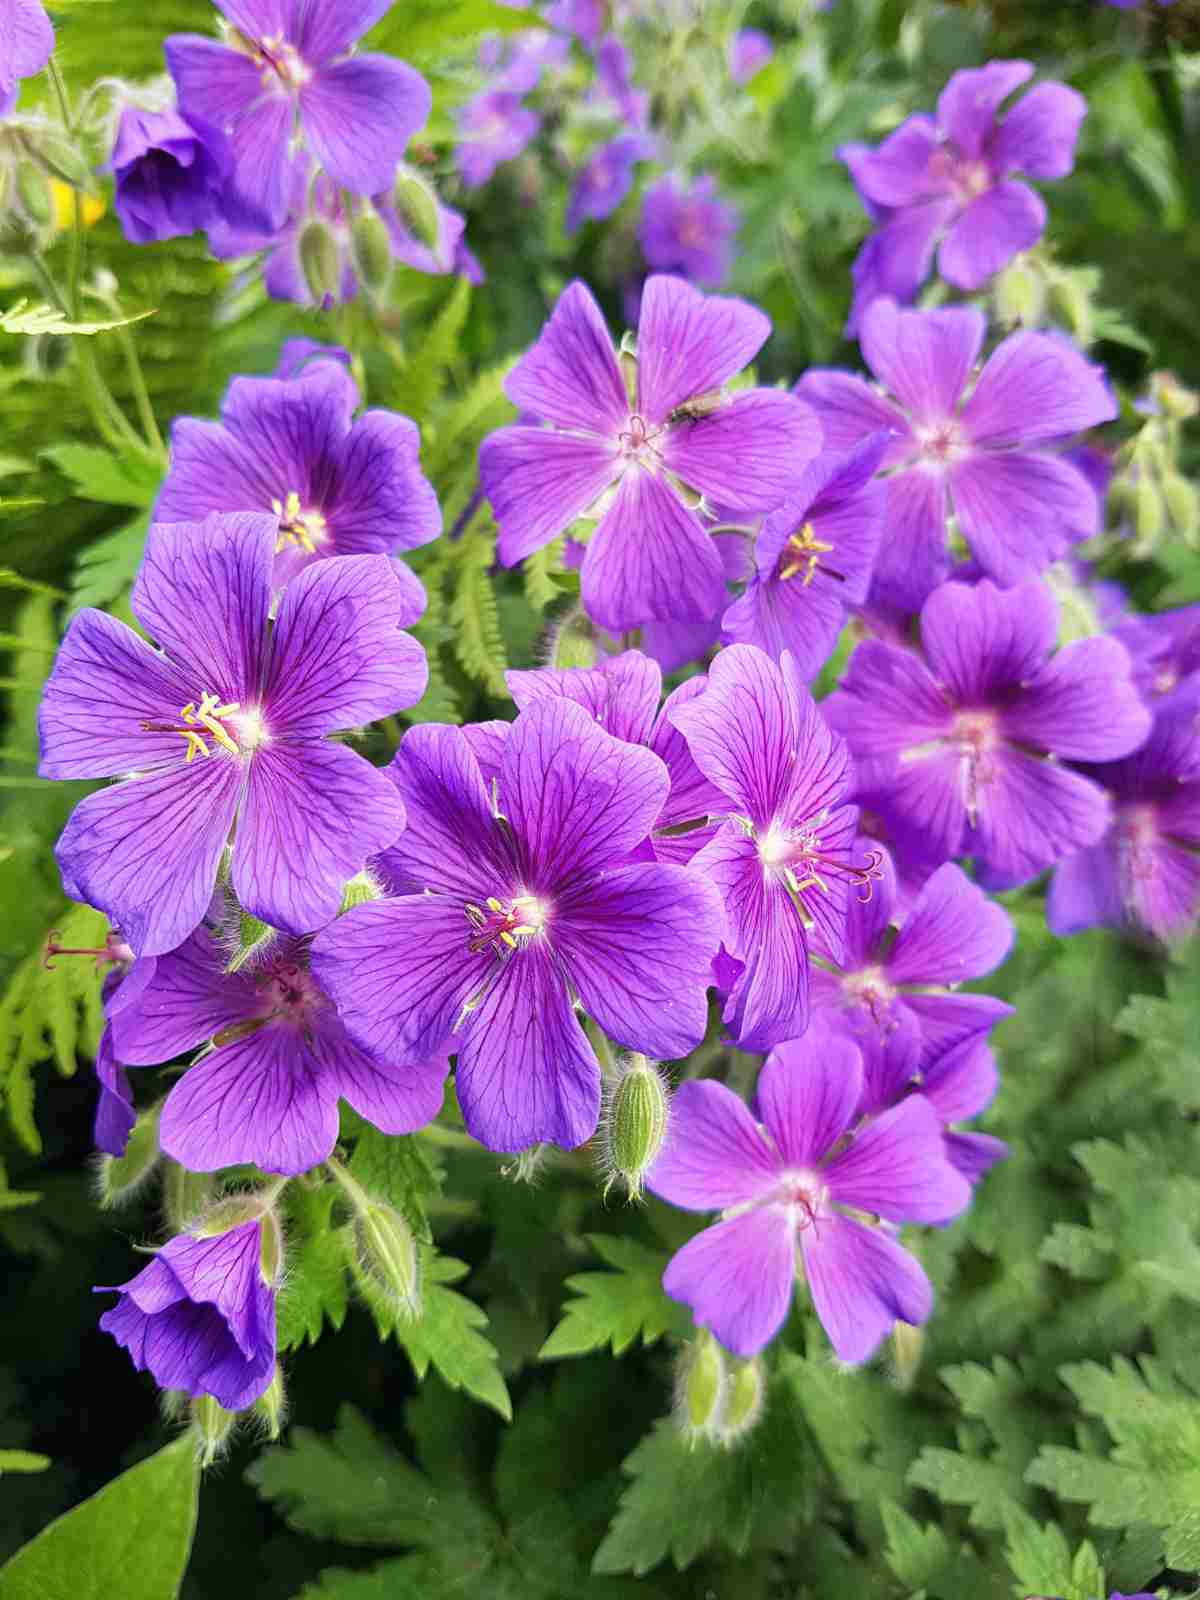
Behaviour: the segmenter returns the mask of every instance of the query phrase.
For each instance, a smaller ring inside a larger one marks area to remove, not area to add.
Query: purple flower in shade
[[[564,65],[570,57],[570,40],[545,29],[531,29],[512,37],[509,51],[505,57],[501,40],[495,35],[481,45],[478,58],[481,66],[498,73],[492,86],[497,90],[508,91],[521,95],[528,93],[537,87],[544,71]]]
[[[520,94],[510,89],[491,89],[473,97],[457,111],[459,140],[454,158],[465,188],[479,188],[490,180],[497,167],[519,156],[538,134],[541,118],[522,104]]]
[[[939,97],[937,119],[921,113],[910,118],[876,149],[858,143],[838,150],[879,230],[868,239],[854,265],[855,294],[848,332],[854,332],[867,306],[880,295],[908,302],[929,273],[937,241],[941,277],[960,289],[974,290],[1040,239],[1046,223],[1046,205],[1032,189],[1012,177],[1015,172],[1040,180],[1062,178],[1072,170],[1076,138],[1088,105],[1081,94],[1061,83],[1045,82],[1028,92],[999,123],[996,115],[1002,102],[1033,75],[1033,67],[1024,61],[1001,61],[954,73]]]
[[[857,810],[844,802],[850,781],[846,744],[830,732],[788,653],[778,665],[751,645],[734,645],[720,652],[711,666],[705,693],[670,712],[700,771],[725,795],[728,819],[691,864],[717,884],[724,903],[724,947],[743,967],[725,1005],[724,1019],[741,1048],[759,1052],[802,1034],[808,1019],[809,929],[834,959],[841,960],[850,889],[869,889],[876,864],[854,865]]]
[[[774,48],[769,37],[760,30],[750,28],[739,30],[731,39],[728,50],[728,59],[730,74],[737,85],[745,85],[773,58]]]
[[[632,75],[632,58],[626,46],[618,36],[611,34],[599,41],[594,53],[598,92],[611,102],[622,122],[632,129],[641,129],[647,124],[648,96],[634,86]]]
[[[617,739],[649,749],[662,760],[669,774],[670,789],[650,836],[651,858],[685,865],[713,833],[705,824],[710,814],[726,812],[728,802],[698,769],[683,738],[671,721],[672,712],[704,692],[706,679],[695,675],[673,691],[660,708],[663,675],[657,663],[638,651],[627,651],[592,669],[509,671],[504,677],[519,711],[544,699],[562,697],[584,707],[600,727]],[[506,731],[507,723],[486,725]],[[486,781],[491,776],[480,756]]]
[[[625,199],[632,188],[634,168],[638,162],[649,159],[654,153],[654,142],[644,134],[633,133],[619,136],[599,146],[578,173],[572,188],[566,213],[565,230],[568,235],[575,233],[585,220],[601,220],[611,215]]]
[[[849,907],[842,958],[810,973],[810,1001],[815,1016],[850,1033],[863,1051],[868,1071],[876,1061],[894,1051],[907,1060],[912,1042],[911,1067],[918,1072],[929,1068],[965,1040],[977,1040],[1013,1011],[1010,1006],[987,995],[953,993],[960,983],[982,977],[1002,965],[1015,937],[1010,917],[951,863],[943,864],[926,882],[901,920],[893,866],[885,857],[870,901],[854,900]],[[869,1108],[889,1103],[886,1095]]]
[[[719,286],[728,275],[739,218],[738,210],[717,198],[715,178],[703,175],[686,189],[672,177],[665,177],[645,192],[638,232],[643,254],[651,271],[675,273],[699,285],[710,288]]]
[[[525,416],[548,424],[505,427],[485,439],[480,451],[480,479],[499,523],[498,558],[510,567],[551,540],[591,509],[601,519],[587,546],[581,573],[582,605],[600,626],[617,633],[651,620],[709,621],[724,608],[725,582],[721,558],[695,508],[698,495],[748,516],[771,510],[790,492],[819,446],[820,428],[810,409],[778,390],[754,389],[724,398],[721,387],[752,359],[771,329],[766,315],[742,301],[704,296],[680,279],[656,274],[646,283],[638,339],[636,399],[631,401],[602,314],[582,282],[567,286],[539,340],[507,377],[504,390]]]
[[[207,227],[227,202],[227,192],[233,168],[233,154],[223,134],[197,119],[187,119],[174,110],[151,112],[127,105],[121,114],[109,167],[115,178],[114,205],[126,238],[140,244],[187,235]]]
[[[789,650],[802,677],[811,681],[832,652],[847,616],[847,609],[865,603],[882,530],[888,488],[874,476],[885,451],[888,435],[871,435],[850,452],[825,452],[809,465],[796,492],[766,517],[755,544],[756,571],[742,596],[723,615],[722,638],[759,646],[776,660]]]
[[[857,646],[840,687],[821,707],[851,748],[862,788],[886,791],[892,812],[943,859],[973,855],[981,881],[992,890],[1017,886],[1075,851],[1098,842],[1111,820],[1109,802],[1097,784],[1062,765],[1060,760],[1110,760],[1129,753],[1145,739],[1151,721],[1131,680],[1128,655],[1112,638],[1088,638],[1054,651],[1059,613],[1049,588],[1037,581],[1005,592],[986,580],[973,587],[955,581],[939,586],[920,611],[923,655],[870,640]]]
[[[131,602],[138,620],[162,653],[108,614],[87,607],[73,618],[45,690],[39,715],[44,778],[121,777],[123,781],[87,796],[74,811],[55,849],[66,893],[105,911],[138,955],[160,955],[177,947],[205,916],[233,826],[231,880],[242,906],[268,924],[298,934],[319,926],[338,913],[344,884],[372,854],[391,843],[405,823],[395,788],[361,756],[325,737],[415,704],[428,677],[423,649],[399,627],[406,608],[394,565],[385,556],[354,556],[316,564],[290,582],[269,628],[277,521],[269,515],[213,515],[201,524],[152,525]]]
[[[1159,703],[1147,741],[1133,754],[1120,762],[1086,765],[1080,770],[1102,785],[1112,799],[1112,822],[1103,837],[1060,863],[1050,884],[1046,918],[1052,931],[1063,936],[1097,924],[1141,928],[1166,941],[1185,933],[1200,912],[1200,677],[1194,677]]]
[[[172,424],[170,465],[153,513],[159,523],[199,521],[210,512],[261,512],[276,519],[272,582],[278,590],[303,570],[332,556],[384,553],[391,556],[435,540],[442,526],[436,494],[419,467],[419,432],[412,420],[377,408],[351,421],[359,396],[352,377],[337,361],[326,359],[310,363],[297,378],[235,378],[224,396],[220,423],[185,417]],[[424,590],[409,569],[397,560],[393,570],[405,602],[404,625],[414,622],[424,608]]]
[[[1118,410],[1100,368],[1091,365],[1062,336],[1014,332],[991,353],[968,396],[967,391],[987,327],[983,315],[971,308],[906,313],[888,299],[873,303],[862,323],[861,346],[868,365],[894,401],[861,378],[832,370],[810,369],[794,390],[815,407],[823,427],[826,449],[845,450],[882,428],[894,432],[883,464],[893,467],[876,581],[893,604],[916,609],[934,585],[948,574],[947,519],[951,511],[982,570],[1006,587],[1038,574],[1075,542],[1098,532],[1099,504],[1094,489],[1075,465],[1043,448],[1046,444],[1113,418]]]
[[[38,0],[0,0],[0,116],[6,116],[15,107],[19,82],[40,72],[46,65],[54,49],[55,41],[53,29],[45,10]]]
[[[256,963],[231,974],[223,941],[201,926],[176,951],[159,959],[136,1004],[123,1007],[113,1020],[113,1040],[119,1058],[128,1068],[158,1064],[212,1041],[170,1090],[160,1117],[160,1141],[164,1151],[192,1171],[205,1172],[249,1162],[264,1171],[295,1175],[328,1158],[338,1135],[338,1100],[345,1099],[363,1117],[388,1134],[408,1133],[431,1122],[441,1107],[447,1061],[444,1052],[418,1062],[404,1057],[371,1061],[355,1046],[309,968],[306,940],[277,940]]]
[[[272,376],[278,380],[291,380],[303,376],[315,362],[330,361],[340,365],[346,373],[350,372],[352,364],[350,353],[344,347],[328,345],[303,337],[296,337],[285,340],[281,346],[279,361]]]
[[[1122,10],[1135,10],[1138,6],[1141,0],[1104,0],[1109,5]],[[1157,0],[1158,5],[1167,6],[1173,4],[1176,0]],[[1138,1596],[1132,1596],[1128,1600],[1143,1600]],[[1121,1600],[1120,1596],[1114,1595],[1110,1600]]]
[[[693,1211],[724,1210],[725,1219],[695,1236],[671,1259],[662,1281],[668,1295],[690,1306],[696,1321],[739,1357],[754,1356],[776,1335],[786,1319],[797,1274],[797,1247],[814,1308],[840,1360],[851,1363],[866,1361],[897,1320],[917,1325],[929,1319],[933,1294],[923,1269],[895,1240],[896,1224],[947,1222],[969,1204],[970,1186],[946,1158],[938,1116],[922,1096],[913,1096],[875,1119],[856,1120],[863,1087],[862,1057],[850,1038],[815,1030],[773,1051],[759,1076],[755,1119],[733,1092],[713,1080],[685,1082],[674,1097],[666,1146],[647,1176],[647,1186],[664,1200]],[[864,1212],[882,1219],[875,1227],[858,1220]]]
[[[150,1371],[161,1388],[181,1390],[194,1397],[210,1395],[231,1412],[248,1407],[268,1388],[275,1371],[276,1324],[275,1307],[276,1280],[267,1277],[263,1265],[263,1220],[254,1218],[215,1236],[185,1232],[170,1239],[145,1269],[123,1286],[98,1288],[95,1292],[119,1294],[118,1304],[101,1317],[99,1326],[129,1352],[137,1369]]]
[[[575,1012],[575,1001],[614,1041],[661,1059],[677,1059],[693,1049],[706,1032],[706,983],[719,935],[720,909],[713,886],[684,866],[629,860],[648,837],[668,799],[669,773],[657,755],[611,737],[578,704],[552,697],[522,711],[504,737],[498,772],[489,786],[464,730],[429,724],[408,730],[390,771],[408,813],[407,832],[379,860],[385,879],[404,893],[350,910],[313,942],[313,968],[353,1037],[371,1056],[420,1057],[453,1035],[449,1048],[457,1053],[456,1089],[469,1132],[491,1150],[516,1151],[543,1140],[574,1148],[595,1131],[600,1103],[599,1064]]]
[[[346,0],[314,6],[307,0],[219,0],[219,8],[235,30],[236,48],[194,34],[173,35],[165,41],[165,53],[183,114],[197,116],[228,134],[236,159],[238,188],[273,227],[283,226],[289,207],[293,137],[298,128],[308,151],[335,184],[355,194],[374,195],[388,188],[410,137],[427,121],[432,95],[426,80],[409,65],[380,54],[348,54],[355,42],[389,9],[391,0]]]
[[[1120,619],[1110,632],[1126,647],[1133,662],[1134,678],[1143,696],[1152,707],[1165,695],[1170,694],[1194,673],[1200,672],[1200,604],[1174,610]]]
[[[573,34],[590,47],[595,45],[599,39],[604,26],[605,17],[603,0],[556,0],[546,11],[546,20],[555,28]]]

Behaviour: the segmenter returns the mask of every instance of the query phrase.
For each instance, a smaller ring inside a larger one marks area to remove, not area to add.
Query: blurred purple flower
[[[624,134],[598,147],[577,174],[571,192],[566,213],[565,228],[568,235],[575,233],[585,220],[602,220],[613,213],[632,189],[634,168],[637,163],[651,158],[655,148],[654,142],[644,134]]]
[[[598,92],[611,102],[622,122],[635,131],[644,128],[647,122],[648,96],[634,86],[632,75],[632,58],[623,41],[614,34],[608,34],[600,41],[594,52]]]
[[[728,55],[730,74],[737,85],[745,85],[773,58],[774,48],[769,36],[759,30],[748,28],[739,30],[730,41]]]
[[[700,176],[688,189],[668,175],[650,187],[643,197],[638,239],[651,272],[675,273],[706,289],[719,287],[729,273],[734,242],[740,219],[736,208],[718,198],[714,177]]]
[[[459,135],[455,156],[456,163],[464,184],[468,189],[478,188],[489,181],[498,166],[519,156],[536,136],[542,123],[540,117],[522,104],[519,94],[511,90],[491,89],[479,94],[464,104],[456,113]]]

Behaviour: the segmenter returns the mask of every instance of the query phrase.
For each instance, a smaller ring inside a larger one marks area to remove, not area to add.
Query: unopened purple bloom
[[[845,803],[850,779],[846,744],[829,730],[788,653],[778,665],[751,645],[733,645],[715,657],[704,694],[670,712],[699,769],[725,796],[728,819],[691,864],[720,888],[725,910],[724,946],[743,969],[726,1002],[724,1019],[742,1049],[761,1051],[802,1034],[808,1020],[809,928],[836,960],[841,958],[850,891],[868,887],[874,869],[853,864],[857,811]]]
[[[566,215],[565,228],[568,235],[574,234],[585,220],[601,220],[611,215],[625,199],[633,186],[635,164],[650,158],[654,152],[653,142],[644,135],[635,133],[619,136],[598,147],[577,175],[572,188]]]
[[[225,202],[234,163],[228,140],[215,128],[171,110],[151,113],[129,105],[122,111],[109,167],[115,177],[114,205],[126,238],[135,243],[145,243],[187,235],[208,227]]]
[[[940,276],[960,289],[974,290],[1040,239],[1046,222],[1045,204],[1031,188],[1013,178],[1015,172],[1040,180],[1061,178],[1072,170],[1076,138],[1088,105],[1080,93],[1058,82],[1044,82],[1029,92],[998,122],[999,105],[1032,76],[1034,68],[1024,61],[1001,61],[954,73],[940,96],[936,119],[921,113],[908,119],[876,149],[855,143],[839,150],[879,231],[867,240],[854,266],[855,297],[848,331],[853,332],[870,302],[883,295],[908,303],[929,272],[936,247]]]
[[[568,285],[538,341],[506,379],[505,391],[523,414],[550,426],[517,425],[499,430],[484,441],[480,453],[480,479],[499,523],[498,558],[509,567],[549,542],[590,510],[600,521],[587,546],[581,574],[583,607],[600,626],[617,633],[651,620],[708,622],[724,608],[725,582],[722,561],[695,507],[697,495],[749,517],[772,509],[791,491],[819,446],[820,428],[808,407],[778,390],[754,389],[725,398],[722,386],[752,359],[770,331],[768,318],[743,301],[704,296],[680,279],[656,274],[646,283],[638,339],[636,399],[631,401],[603,316],[583,283]]]
[[[743,85],[750,81],[773,57],[774,47],[769,37],[760,30],[748,28],[739,30],[730,41],[728,56],[730,73],[735,83]]]
[[[101,1317],[99,1326],[129,1351],[136,1368],[151,1372],[161,1388],[180,1390],[192,1396],[210,1395],[231,1412],[248,1407],[268,1388],[276,1368],[275,1281],[267,1278],[262,1267],[263,1221],[254,1218],[213,1237],[184,1232],[168,1241],[144,1270],[123,1286],[98,1288],[97,1293],[118,1293],[118,1304]]]
[[[1152,708],[1161,697],[1171,693],[1192,675],[1200,671],[1200,604],[1139,617],[1131,614],[1110,631],[1127,649],[1133,662],[1135,682]]]
[[[942,860],[974,855],[982,883],[994,889],[1015,887],[1074,852],[1099,841],[1110,821],[1109,802],[1097,784],[1061,764],[1061,760],[1112,760],[1135,749],[1146,736],[1151,720],[1132,683],[1128,655],[1112,638],[1087,638],[1054,652],[1059,611],[1049,588],[1037,582],[1002,591],[986,580],[973,587],[956,581],[940,585],[920,611],[923,655],[871,640],[857,646],[839,690],[822,703],[826,716],[849,743],[861,787],[886,792],[891,808]]]
[[[249,1162],[264,1171],[293,1175],[311,1169],[329,1156],[338,1135],[338,1099],[344,1099],[363,1117],[388,1134],[409,1133],[431,1122],[441,1107],[447,1061],[444,1051],[417,1062],[403,1056],[374,1062],[352,1043],[333,1007],[309,969],[307,941],[279,939],[255,963],[231,974],[224,944],[203,926],[170,954],[160,958],[136,1005],[126,1006],[112,1020],[115,1051],[127,1067],[160,1064],[210,1041],[213,1047],[203,1052],[171,1089],[161,1112],[160,1139],[163,1150],[191,1171],[205,1172]]]
[[[280,357],[272,376],[278,380],[293,380],[305,374],[314,362],[331,361],[341,366],[349,374],[353,363],[349,352],[341,346],[327,345],[302,336],[284,340],[280,350]]]
[[[879,432],[849,452],[825,452],[809,465],[797,492],[765,518],[755,544],[756,572],[743,594],[723,616],[723,638],[757,645],[777,660],[789,650],[802,677],[811,681],[832,652],[847,616],[847,609],[865,603],[882,531],[888,488],[875,476],[889,437]]]
[[[352,420],[359,392],[348,372],[335,359],[311,361],[298,378],[235,378],[227,389],[220,423],[185,417],[172,426],[170,466],[153,513],[156,523],[199,521],[210,512],[262,512],[275,517],[276,533],[272,580],[278,590],[308,567],[329,557],[374,553],[394,555],[434,540],[442,527],[437,495],[419,468],[419,430],[407,417],[375,408]],[[405,626],[416,620],[424,606],[423,588],[408,568],[396,562],[395,572],[406,602]]]
[[[716,180],[704,175],[687,188],[666,176],[645,192],[638,234],[644,258],[652,271],[676,273],[703,287],[717,288],[728,275],[739,218],[737,210],[717,197]]]
[[[160,652],[109,614],[86,607],[71,622],[39,708],[43,777],[59,779],[119,777],[123,780],[86,797],[73,812],[55,850],[67,895],[103,909],[140,957],[174,950],[204,918],[235,823],[230,876],[241,905],[268,924],[300,935],[337,915],[345,882],[404,827],[403,806],[387,778],[349,748],[326,737],[414,704],[424,690],[427,671],[422,647],[399,627],[406,605],[395,567],[386,556],[354,556],[314,564],[289,583],[270,627],[273,595],[271,569],[279,531],[274,516],[217,514],[198,524],[152,525],[130,604]]]
[[[19,81],[39,73],[46,65],[54,49],[55,41],[53,29],[43,5],[37,0],[0,0],[0,116],[6,116],[15,106]]]
[[[913,610],[949,571],[947,520],[951,510],[982,571],[1007,586],[1037,575],[1074,543],[1098,532],[1100,507],[1095,491],[1078,468],[1045,446],[1114,417],[1118,409],[1102,373],[1061,336],[1017,331],[1002,342],[970,384],[986,330],[985,318],[975,309],[903,312],[890,300],[878,300],[868,310],[860,333],[863,353],[869,367],[894,401],[857,375],[811,368],[794,390],[817,409],[828,449],[846,450],[882,428],[894,431],[883,463],[896,469],[888,480],[888,504],[876,575],[885,599]]]
[[[600,1067],[575,1011],[575,1001],[612,1040],[660,1059],[677,1059],[693,1049],[706,1032],[706,983],[719,935],[720,910],[713,887],[686,867],[630,859],[649,836],[668,798],[669,774],[658,756],[606,734],[580,705],[556,697],[531,704],[507,730],[490,786],[464,730],[429,724],[409,730],[389,771],[409,814],[406,833],[378,864],[397,896],[354,908],[315,939],[313,968],[356,1041],[372,1056],[420,1056],[453,1035],[449,1048],[457,1053],[456,1088],[468,1130],[490,1149],[514,1152],[544,1139],[572,1149],[592,1135],[600,1106]]]
[[[650,838],[654,859],[685,864],[710,837],[713,829],[703,826],[710,814],[724,814],[728,804],[720,791],[704,777],[671,719],[672,713],[704,692],[707,680],[702,676],[691,677],[670,694],[660,708],[663,675],[657,663],[638,651],[627,651],[592,669],[509,671],[504,677],[519,711],[543,699],[560,696],[584,707],[601,727],[614,737],[652,750],[666,765],[671,786]]]
[[[1123,761],[1085,766],[1082,770],[1112,796],[1112,822],[1103,838],[1061,863],[1051,881],[1046,918],[1053,932],[1064,935],[1095,925],[1141,928],[1166,941],[1186,932],[1200,913],[1200,677],[1194,677],[1160,702],[1146,743]]]
[[[388,189],[408,141],[429,116],[432,95],[425,79],[409,65],[380,54],[349,54],[354,44],[389,8],[391,0],[343,0],[315,7],[307,0],[219,0],[219,8],[235,30],[236,47],[195,35],[173,35],[165,41],[166,60],[177,87],[180,107],[227,133],[236,157],[238,187],[273,226],[283,226],[288,211],[293,137],[298,128],[308,151],[335,184],[356,194],[371,195]]]
[[[519,156],[537,135],[542,121],[536,113],[523,105],[520,94],[510,89],[492,89],[479,94],[462,106],[457,113],[459,137],[455,159],[464,184],[468,189],[478,188],[489,181],[497,167]]]
[[[772,1052],[758,1080],[755,1120],[737,1095],[713,1080],[684,1082],[674,1097],[666,1147],[648,1174],[647,1187],[666,1201],[694,1211],[726,1210],[727,1218],[700,1233],[672,1257],[662,1280],[668,1294],[690,1306],[697,1324],[710,1329],[721,1344],[739,1356],[752,1357],[776,1335],[787,1315],[797,1274],[797,1247],[815,1310],[840,1360],[851,1363],[866,1361],[897,1320],[919,1326],[932,1311],[932,1289],[921,1267],[895,1240],[899,1223],[945,1223],[969,1204],[970,1186],[945,1156],[940,1119],[923,1096],[913,1096],[883,1115],[855,1126],[863,1085],[862,1058],[851,1039],[816,1029]],[[873,1227],[858,1219],[865,1213],[882,1219]]]

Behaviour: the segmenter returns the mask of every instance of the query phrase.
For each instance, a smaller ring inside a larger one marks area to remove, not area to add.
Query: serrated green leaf
[[[121,595],[134,581],[143,556],[149,515],[135,519],[87,546],[80,552],[71,582],[71,614],[85,606],[104,607]]]
[[[507,662],[494,589],[488,573],[494,554],[493,539],[482,531],[464,540],[454,562],[455,584],[449,614],[455,655],[466,674],[482,683],[492,695],[507,697],[507,689],[504,678]]]
[[[428,1238],[427,1209],[441,1191],[443,1176],[434,1145],[419,1135],[387,1135],[352,1113],[347,1120],[347,1133],[356,1140],[349,1164],[349,1173],[372,1197],[383,1200],[396,1207],[419,1235]]]
[[[933,1581],[943,1572],[952,1558],[953,1551],[947,1535],[934,1524],[921,1525],[901,1507],[886,1499],[880,1507],[888,1542],[885,1554],[888,1565],[902,1582],[912,1588],[918,1588]]]
[[[124,1600],[175,1600],[192,1546],[200,1475],[192,1439],[185,1436],[133,1467],[48,1526],[0,1568],[0,1600],[109,1600],[116,1594]]]
[[[424,1247],[421,1253],[421,1315],[417,1321],[381,1320],[379,1306],[371,1306],[381,1324],[381,1333],[390,1333],[403,1346],[419,1378],[424,1378],[431,1365],[451,1389],[462,1389],[499,1413],[506,1421],[512,1418],[511,1400],[499,1368],[497,1350],[478,1330],[487,1325],[487,1316],[476,1303],[445,1285],[460,1281],[469,1271],[468,1265]]]
[[[42,334],[65,335],[91,335],[131,325],[154,315],[153,309],[137,313],[131,317],[97,321],[73,322],[62,311],[45,304],[32,304],[26,298],[18,301],[6,311],[0,311],[0,331],[8,334],[33,336]]]
[[[589,1235],[590,1245],[614,1271],[576,1274],[566,1280],[566,1285],[578,1298],[567,1303],[563,1318],[539,1351],[539,1359],[548,1360],[581,1355],[608,1346],[620,1357],[640,1338],[643,1345],[651,1345],[668,1332],[685,1338],[693,1326],[689,1310],[667,1296],[660,1283],[668,1256],[616,1235]]]
[[[78,498],[105,503],[138,508],[149,507],[157,495],[161,479],[161,466],[146,455],[130,451],[120,455],[111,451],[81,444],[68,443],[45,448],[39,453],[71,481]]]
[[[442,391],[448,369],[458,357],[461,336],[470,308],[472,287],[466,277],[457,277],[447,299],[420,341],[393,378],[387,393],[390,405],[408,416],[420,419],[428,415]]]
[[[281,1352],[307,1343],[317,1343],[327,1322],[335,1329],[342,1328],[349,1302],[345,1257],[330,1220],[337,1193],[331,1184],[310,1190],[294,1184],[287,1190],[288,1242],[286,1282],[277,1302],[277,1339]]]

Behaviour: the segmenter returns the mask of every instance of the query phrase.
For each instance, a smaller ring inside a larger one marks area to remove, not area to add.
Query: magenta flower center
[[[947,146],[937,152],[931,159],[930,170],[935,177],[946,183],[959,205],[965,207],[993,186],[993,175],[987,162],[983,159],[962,157],[952,146]]]
[[[828,1190],[815,1172],[801,1170],[785,1172],[779,1187],[771,1199],[784,1206],[796,1231],[801,1232],[814,1225],[828,1208]]]
[[[961,712],[955,718],[950,735],[951,742],[957,744],[962,763],[961,778],[964,804],[971,824],[975,824],[982,788],[994,779],[996,772],[994,752],[1002,741],[993,713],[978,710]]]
[[[546,908],[535,896],[523,894],[512,898],[507,904],[492,896],[481,906],[468,903],[464,909],[471,929],[466,948],[472,953],[490,952],[503,958],[520,948],[531,938],[543,930],[546,918]]]
[[[968,453],[969,443],[960,424],[952,419],[941,419],[915,428],[913,432],[920,458],[929,465],[945,468]]]
[[[836,878],[848,881],[858,888],[864,903],[871,898],[873,880],[880,876],[883,858],[880,852],[870,851],[864,866],[854,865],[845,857],[824,847],[819,828],[825,814],[800,827],[789,828],[775,822],[757,839],[759,860],[767,874],[781,876],[790,894],[799,902],[808,891],[815,890],[826,895],[830,893],[830,880]]]
[[[305,966],[297,962],[281,959],[271,965],[260,980],[259,987],[263,1000],[269,1007],[268,1020],[279,1020],[303,1030],[308,1028],[313,1015],[326,1007],[327,1002]]]
[[[1155,847],[1158,840],[1158,829],[1153,807],[1146,805],[1134,805],[1122,809],[1118,814],[1116,822],[1116,847],[1122,872],[1130,881],[1143,882],[1152,877],[1155,869]]]
[[[879,1023],[896,997],[897,991],[887,980],[884,970],[878,966],[869,966],[844,976],[842,982],[842,992],[850,1003],[865,1006],[875,1023]]]
[[[637,412],[629,415],[627,427],[617,435],[622,454],[628,461],[634,461],[653,472],[662,461],[659,443],[666,430],[649,422]]]

